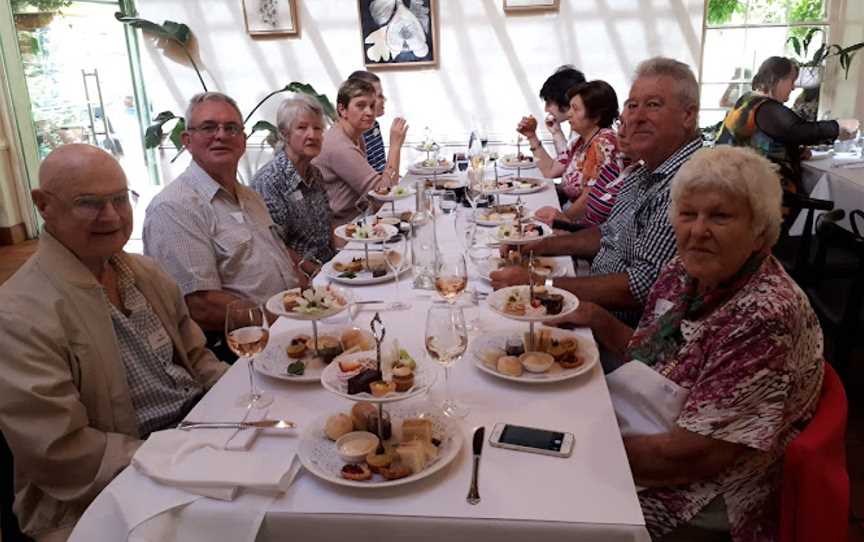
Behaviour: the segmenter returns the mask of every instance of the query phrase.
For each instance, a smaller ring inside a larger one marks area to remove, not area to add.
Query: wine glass
[[[425,336],[425,343],[427,352],[432,359],[444,368],[445,398],[441,406],[446,416],[464,418],[469,412],[465,406],[454,400],[451,392],[449,378],[449,370],[464,354],[467,348],[468,338],[464,315],[461,308],[449,305],[433,304],[427,314]]]
[[[450,214],[457,208],[458,204],[458,200],[457,196],[455,192],[451,190],[446,190],[441,196],[439,200],[439,207],[444,214]]]
[[[262,307],[254,302],[246,300],[238,300],[229,303],[226,311],[225,330],[228,346],[239,358],[247,358],[247,365],[249,377],[250,391],[239,398],[237,403],[246,407],[263,408],[272,403],[273,399],[271,395],[259,391],[256,387],[254,381],[254,355],[262,352],[268,343],[269,335],[268,322]]]
[[[384,261],[393,274],[396,290],[396,301],[390,304],[390,307],[395,310],[402,310],[410,308],[411,305],[402,301],[399,276],[406,267],[411,259],[411,245],[406,236],[402,235],[383,244]]]
[[[439,259],[435,275],[435,287],[439,294],[451,305],[455,304],[456,300],[467,287],[468,279],[466,262],[463,254],[458,253],[456,254],[442,254]]]
[[[310,254],[307,254],[298,262],[297,267],[303,275],[307,278],[309,287],[311,287],[315,278],[320,272],[324,264],[318,259]]]

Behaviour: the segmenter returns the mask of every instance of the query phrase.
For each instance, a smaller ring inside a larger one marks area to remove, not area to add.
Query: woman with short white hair
[[[736,542],[776,540],[778,526],[780,478],[785,447],[810,420],[818,403],[823,375],[822,335],[819,323],[804,294],[769,251],[778,238],[781,221],[781,187],[772,163],[748,149],[723,146],[697,151],[675,176],[671,190],[670,220],[675,232],[678,254],[666,267],[653,286],[635,331],[595,304],[583,303],[576,312],[556,322],[590,326],[603,346],[632,360],[606,376],[636,484],[647,488],[638,494],[653,540],[673,541],[701,539],[709,531]]]
[[[277,110],[277,124],[279,135],[274,158],[258,170],[250,183],[251,187],[262,195],[273,220],[280,227],[280,234],[298,264],[303,260],[314,262],[313,266],[331,259],[335,253],[332,236],[332,221],[331,212],[321,173],[310,161],[321,153],[325,123],[325,117],[322,107],[310,97],[299,94],[282,102]],[[310,264],[302,262],[306,271],[312,271]]]

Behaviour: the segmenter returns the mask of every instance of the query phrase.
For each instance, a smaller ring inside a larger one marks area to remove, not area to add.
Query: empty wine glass
[[[402,301],[400,285],[400,274],[408,265],[411,259],[411,244],[404,235],[387,242],[383,245],[384,257],[386,264],[393,274],[396,290],[396,301],[389,306],[395,310],[409,309],[411,305]]]
[[[467,268],[464,255],[460,253],[454,254],[442,254],[439,258],[436,270],[435,279],[435,287],[439,294],[451,305],[455,304],[456,300],[466,288],[468,281]]]
[[[461,418],[466,416],[469,410],[454,399],[450,387],[449,370],[465,353],[468,343],[468,336],[463,312],[461,308],[449,305],[433,304],[427,314],[425,336],[425,344],[427,352],[432,359],[444,368],[445,398],[441,406],[443,411],[447,416]]]
[[[241,358],[246,358],[249,377],[250,392],[238,398],[238,404],[246,407],[263,408],[272,403],[273,397],[258,390],[254,382],[254,356],[263,351],[269,340],[268,322],[262,307],[248,300],[237,300],[229,304],[226,311],[225,330],[227,342],[230,349]]]

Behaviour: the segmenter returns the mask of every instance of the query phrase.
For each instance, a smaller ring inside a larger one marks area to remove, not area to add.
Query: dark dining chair
[[[783,206],[790,211],[782,225],[780,237],[772,251],[774,255],[781,263],[789,274],[801,285],[807,284],[813,278],[811,253],[812,255],[813,228],[817,211],[831,211],[834,207],[834,201],[811,198],[802,194],[788,191],[783,192]],[[805,222],[801,236],[790,236],[789,231],[800,214],[805,213]]]

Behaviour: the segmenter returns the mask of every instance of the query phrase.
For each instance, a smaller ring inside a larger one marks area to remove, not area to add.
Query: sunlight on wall
[[[424,126],[429,126],[438,141],[464,142],[474,117],[485,127],[492,140],[513,142],[516,124],[523,114],[543,115],[538,93],[545,78],[559,65],[570,63],[583,70],[590,79],[605,79],[617,90],[620,102],[628,95],[630,74],[638,62],[654,55],[669,55],[698,68],[703,6],[702,0],[561,0],[559,11],[504,16],[501,0],[438,0],[439,52],[438,66],[434,68],[379,72],[388,98],[387,112],[381,123],[386,127],[395,114],[407,117],[410,127],[408,141],[422,140]],[[239,0],[138,0],[140,16],[159,22],[167,19],[188,24],[198,39],[198,50],[209,85],[236,97],[243,111],[249,111],[261,97],[293,80],[309,82],[335,102],[336,87],[352,71],[363,67],[357,0],[298,0],[299,36],[261,39],[246,34]],[[147,88],[155,112],[170,109],[180,114],[188,97],[202,89],[192,69],[172,61],[150,41],[144,51]],[[273,121],[279,100],[275,98],[260,110],[260,118]],[[183,158],[169,171],[176,172]],[[247,159],[246,170],[254,167]],[[174,176],[166,172],[166,181]]]

